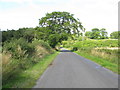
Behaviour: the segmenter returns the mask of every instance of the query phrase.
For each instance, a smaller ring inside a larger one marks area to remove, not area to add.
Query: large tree
[[[73,37],[71,36],[74,35],[79,36],[80,34],[80,30],[84,31],[85,30],[81,23],[79,19],[76,19],[72,16],[74,15],[67,12],[53,12],[51,13],[47,13],[45,17],[43,17],[40,19],[39,20],[39,27],[36,28],[36,30],[41,32],[43,32],[38,34],[45,35],[44,38],[45,36],[44,40],[47,41],[48,39],[49,44],[54,48],[57,43],[63,41],[61,40],[66,40],[69,36]],[[54,44],[53,42],[54,40]],[[46,34],[43,34],[44,33]]]
[[[79,35],[79,27],[82,31],[83,30],[83,26],[82,26],[80,21],[79,20],[74,18],[73,16],[74,15],[67,12],[53,12],[51,13],[47,13],[45,17],[41,17],[43,18],[39,19],[39,23],[40,27],[44,27],[49,28],[47,29],[52,31],[49,33],[56,34],[54,33],[62,34],[60,33],[74,34],[72,33],[77,34]]]

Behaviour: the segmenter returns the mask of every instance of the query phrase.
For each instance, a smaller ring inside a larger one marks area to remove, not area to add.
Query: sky
[[[8,30],[14,29],[18,29],[24,27],[35,27],[39,25],[39,20],[40,18],[45,16],[46,13],[50,13],[54,11],[65,11],[71,13],[72,15],[73,13],[75,18],[79,18],[82,23],[82,24],[86,29],[86,31],[89,31],[94,28],[100,28],[98,29],[104,28],[107,30],[108,34],[109,34],[114,31],[117,31],[118,29],[118,4],[119,0],[0,0],[0,28],[1,30],[5,30],[10,29]]]

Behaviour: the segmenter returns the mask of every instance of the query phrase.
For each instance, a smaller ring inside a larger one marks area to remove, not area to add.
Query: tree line
[[[42,40],[46,42],[53,48],[55,48],[55,47],[59,42],[60,44],[63,40],[67,40],[70,36],[72,39],[72,35],[74,35],[79,36],[80,34],[79,28],[80,30],[84,30],[84,28],[80,21],[78,20],[80,19],[75,19],[73,14],[71,14],[68,12],[54,12],[50,13],[47,13],[45,17],[43,17],[40,19],[39,20],[39,26],[38,26],[34,28],[21,28],[17,30],[14,30],[2,31],[2,39],[3,45],[5,41],[9,41],[8,42],[12,39],[18,39],[22,37],[23,38],[28,42],[32,42],[33,39],[37,39]]]
[[[12,30],[2,31],[2,39],[3,45],[5,41],[10,42],[10,40],[15,39],[23,38],[28,42],[32,42],[33,39],[37,39],[42,40],[46,42],[53,48],[59,43],[60,43],[64,40],[69,40],[67,39],[72,38],[73,40],[74,36],[78,37],[83,35],[82,34],[81,32],[86,32],[85,33],[85,36],[91,39],[106,39],[108,38],[108,34],[105,28],[100,29],[96,28],[94,28],[90,31],[85,31],[85,29],[79,19],[75,19],[73,14],[71,14],[68,12],[53,12],[51,13],[47,13],[46,16],[39,19],[39,26],[38,26],[34,28],[20,28],[17,30]],[[118,39],[120,32],[119,31],[115,31],[110,34],[110,38],[113,39]]]
[[[109,38],[114,39],[118,39],[120,34],[120,31],[115,31],[110,34],[110,37],[108,37],[108,33],[105,28],[100,29],[96,28],[94,28],[90,31],[86,31],[85,36],[91,39],[108,39]]]

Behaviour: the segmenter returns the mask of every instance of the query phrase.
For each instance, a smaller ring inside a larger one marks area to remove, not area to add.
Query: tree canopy
[[[120,35],[120,31],[115,31],[110,34],[110,38],[114,39],[118,39]]]
[[[102,39],[104,39],[108,38],[107,34],[108,34],[105,28],[101,28],[103,29],[100,29],[100,36],[101,34],[100,38]]]
[[[107,34],[108,34],[105,28],[100,29],[96,28],[94,28],[90,31],[87,31],[85,34],[85,36],[89,37],[87,38],[96,39],[104,39],[108,38]]]
[[[47,13],[45,17],[41,17],[43,18],[39,19],[39,23],[40,27],[46,27],[49,31],[50,29],[50,33],[55,34],[55,33],[62,34],[60,33],[74,34],[72,33],[77,34],[79,35],[79,29],[83,30],[83,27],[80,21],[79,20],[74,18],[73,16],[74,15],[67,12],[53,12],[51,13]]]
[[[75,19],[73,16],[75,15],[68,13],[70,12],[54,12],[50,13],[47,13],[45,17],[43,17],[40,19],[39,20],[39,27],[38,27],[35,29],[39,32],[38,33],[36,33],[40,35],[37,37],[41,38],[45,39],[44,40],[49,42],[49,44],[53,47],[55,47],[56,44],[61,43],[61,41],[66,40],[69,38],[67,37],[72,37],[72,35],[74,35],[79,36],[80,34],[80,30],[84,30],[83,31],[85,30],[80,21],[78,20],[80,19]],[[54,44],[53,42],[54,39]]]

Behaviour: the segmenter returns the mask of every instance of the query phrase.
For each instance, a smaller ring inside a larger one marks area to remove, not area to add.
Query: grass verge
[[[75,53],[79,54],[79,55],[91,60],[106,68],[116,73],[118,73],[118,64],[115,64],[105,60],[105,59],[95,56],[89,54],[85,52],[83,52],[75,51]],[[120,73],[119,72],[119,74],[120,74]]]
[[[9,80],[7,84],[2,87],[5,88],[32,88],[36,83],[36,82],[43,73],[47,68],[49,65],[55,58],[58,54],[60,52],[54,52],[56,53],[45,56],[41,61],[40,59],[40,62],[36,64],[32,67],[28,69],[16,76],[14,80]]]

